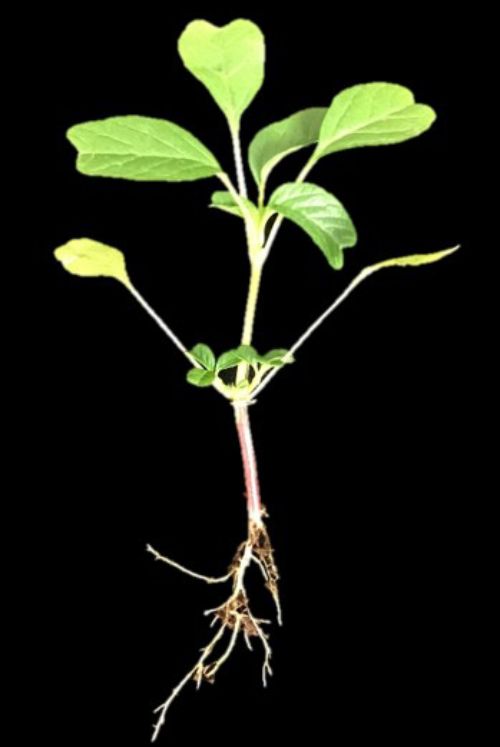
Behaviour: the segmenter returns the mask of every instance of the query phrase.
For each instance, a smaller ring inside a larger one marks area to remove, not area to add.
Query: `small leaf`
[[[250,144],[248,154],[249,165],[255,180],[261,191],[263,192],[270,173],[279,162],[288,155],[317,142],[321,125],[327,111],[325,107],[315,107],[302,110],[282,120],[273,123],[260,130],[255,136]]]
[[[241,116],[251,102],[262,85],[264,78],[265,47],[263,34],[255,24],[248,20],[237,19],[222,27],[218,27],[204,20],[196,20],[189,23],[181,35],[178,43],[179,53],[185,66],[208,90],[225,115],[232,129],[238,130]]]
[[[257,364],[259,361],[259,356],[257,352],[253,346],[247,345],[241,345],[236,349],[236,353],[240,356],[240,360],[246,362],[250,364]]]
[[[322,123],[317,148],[313,155],[314,160],[331,153],[356,147],[380,145],[398,143],[419,135],[430,127],[436,118],[436,114],[430,106],[415,103],[413,93],[405,87],[395,84],[381,82],[356,85],[344,90],[334,98]]]
[[[242,218],[243,216],[240,207],[237,205],[229,191],[214,191],[211,196],[211,201],[209,207],[218,209],[228,213]]]
[[[214,370],[216,362],[215,356],[212,350],[206,345],[200,343],[193,347],[191,351],[191,355],[206,369],[210,371]]]
[[[85,277],[94,277],[103,276],[117,279],[128,287],[130,286],[130,281],[127,273],[123,254],[119,250],[88,238],[72,239],[54,251],[54,255],[67,271],[73,274]]]
[[[410,255],[396,258],[388,259],[367,267],[362,270],[358,277],[360,281],[375,272],[382,269],[392,267],[420,266],[436,262],[457,251],[460,247],[460,244],[452,248],[431,253]]]
[[[206,387],[210,386],[213,382],[215,378],[215,373],[212,371],[208,371],[196,368],[191,368],[187,373],[186,380],[191,384],[198,387]]]
[[[213,207],[237,216],[243,218],[243,216],[240,208],[236,203],[233,197],[229,191],[214,191],[211,196],[211,202],[209,207]],[[241,198],[255,222],[259,221],[259,209],[250,199],[241,197]]]
[[[343,249],[354,246],[357,240],[356,230],[347,212],[341,203],[331,194],[325,190],[313,184],[307,183],[288,183],[279,187],[273,194],[269,202],[270,207],[294,222],[305,230],[325,255],[330,265],[335,269],[341,269],[343,265]]]
[[[217,361],[216,368],[217,371],[221,371],[229,369],[234,367],[238,365],[242,360],[240,354],[235,350],[230,350],[220,355]]]
[[[293,356],[288,356],[285,361],[285,356],[289,355],[287,349],[272,349],[265,354],[260,357],[261,362],[271,366],[277,366],[286,364],[294,362]]]
[[[186,129],[166,120],[132,115],[115,117],[75,125],[68,130],[67,137],[78,151],[77,168],[83,175],[102,176],[140,181],[189,181],[210,177],[222,172],[220,165],[210,151]]]

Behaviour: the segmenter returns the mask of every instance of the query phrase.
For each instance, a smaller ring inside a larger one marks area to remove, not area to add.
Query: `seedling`
[[[253,613],[244,580],[251,564],[258,566],[275,606],[277,622],[282,623],[278,584],[279,575],[265,523],[248,408],[283,368],[289,365],[306,340],[365,279],[384,268],[422,265],[438,261],[459,248],[383,260],[362,270],[336,299],[290,347],[258,352],[251,343],[262,272],[283,220],[289,220],[304,230],[324,255],[329,266],[338,272],[344,266],[344,250],[355,246],[358,234],[346,209],[335,196],[306,178],[321,158],[351,148],[399,143],[424,133],[437,117],[431,107],[415,102],[411,91],[400,85],[378,82],[356,85],[336,94],[329,106],[304,109],[263,128],[254,137],[248,149],[248,164],[256,186],[254,200],[249,198],[240,139],[240,119],[263,84],[265,51],[263,34],[253,22],[239,19],[219,28],[201,19],[188,24],[179,40],[179,52],[185,66],[208,90],[228,121],[233,153],[236,183],[206,146],[187,130],[169,121],[134,115],[113,117],[72,126],[66,135],[78,151],[77,168],[82,174],[142,181],[188,181],[217,177],[225,189],[213,192],[210,206],[236,216],[242,223],[251,270],[240,344],[216,356],[208,345],[200,342],[189,350],[145,300],[129,278],[121,251],[88,238],[74,239],[56,249],[55,256],[69,272],[82,276],[105,276],[117,279],[136,299],[190,363],[186,381],[197,387],[212,387],[233,406],[242,458],[249,530],[224,575],[215,578],[195,572],[148,546],[153,557],[192,577],[210,584],[230,584],[228,599],[205,613],[211,618],[212,636],[192,667],[157,710],[152,740],[157,738],[171,704],[188,682],[212,682],[241,637],[250,649],[255,641],[263,650],[262,678],[264,687],[271,672],[271,649],[265,621]],[[268,194],[268,181],[276,166],[289,154],[309,147],[313,149],[294,182],[283,183]]]

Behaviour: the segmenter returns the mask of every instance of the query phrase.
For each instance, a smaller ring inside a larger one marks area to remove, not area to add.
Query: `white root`
[[[194,677],[198,684],[202,680],[197,678],[197,674],[203,667],[205,661],[212,652],[218,641],[223,637],[225,630],[225,626],[221,626],[208,645],[202,650],[202,654],[195,665],[185,676],[173,690],[171,694],[163,704],[154,709],[154,713],[161,712],[155,724],[151,741],[154,742],[157,738],[162,727],[165,721],[166,714],[170,706],[180,692],[189,681]]]
[[[219,577],[212,577],[197,573],[191,570],[171,559],[162,555],[149,544],[146,547],[147,552],[150,552],[156,559],[166,563],[172,567],[191,577],[204,581],[209,584],[223,583],[229,580],[232,576],[232,572],[228,572],[226,575]]]
[[[266,688],[268,676],[272,675],[271,664],[272,651],[268,638],[262,626],[271,623],[267,620],[255,617],[250,609],[245,583],[245,574],[252,562],[259,566],[267,587],[273,598],[276,607],[278,623],[282,625],[281,610],[277,587],[278,575],[267,533],[262,523],[251,524],[248,539],[240,545],[228,573],[220,577],[212,577],[197,573],[162,555],[148,544],[147,549],[156,559],[164,562],[191,577],[204,581],[209,584],[222,583],[232,578],[232,590],[228,599],[217,607],[205,611],[204,615],[213,615],[210,626],[220,625],[208,645],[201,649],[201,655],[195,664],[173,690],[167,699],[153,711],[160,714],[154,725],[152,741],[156,740],[165,720],[167,712],[172,703],[189,681],[193,679],[198,689],[204,681],[213,682],[218,671],[230,657],[236,646],[240,633],[249,650],[253,650],[251,637],[259,637],[264,651],[264,659],[262,667],[262,684]],[[226,632],[230,632],[228,644],[221,654],[212,660],[208,661]]]

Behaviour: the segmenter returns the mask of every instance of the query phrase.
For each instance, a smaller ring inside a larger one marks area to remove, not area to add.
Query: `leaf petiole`
[[[412,255],[385,260],[362,269],[345,289],[335,300],[306,330],[297,340],[283,357],[284,362],[290,358],[306,341],[321,324],[327,319],[361,282],[378,270],[391,267],[417,266],[436,262],[457,251],[461,245],[458,245],[452,248],[436,252],[425,254]],[[252,392],[252,396],[256,397],[279,371],[281,367],[271,369],[269,373]]]

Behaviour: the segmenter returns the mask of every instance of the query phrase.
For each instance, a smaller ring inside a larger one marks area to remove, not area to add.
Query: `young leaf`
[[[253,346],[247,345],[240,345],[235,352],[240,356],[240,360],[246,362],[250,364],[255,364],[259,362],[259,355]]]
[[[114,278],[118,280],[129,288],[130,282],[126,269],[124,257],[119,250],[88,238],[72,239],[54,251],[54,255],[67,271],[73,274],[85,277],[95,277],[102,276]]]
[[[436,118],[436,114],[431,107],[421,104],[415,104],[412,92],[403,86],[381,82],[356,85],[344,90],[334,98],[322,123],[317,147],[313,155],[314,162],[325,155],[350,148],[398,143],[419,135],[430,127]]]
[[[222,172],[220,165],[212,154],[200,141],[184,128],[166,120],[130,115],[109,118],[75,125],[68,130],[67,137],[78,151],[77,168],[83,174],[94,176],[103,176],[141,181],[189,181],[210,177]]]
[[[288,354],[288,350],[284,349],[272,349],[265,354],[260,357],[261,362],[270,366],[278,366],[294,362],[293,356],[288,356],[285,361],[285,357]]]
[[[238,19],[222,27],[218,27],[204,20],[196,20],[188,24],[179,39],[178,46],[180,55],[185,66],[208,90],[224,113],[232,130],[238,130],[241,116],[253,99],[263,83],[265,51],[263,34],[255,24],[248,20]]]
[[[191,351],[191,355],[206,369],[210,371],[214,370],[216,362],[215,356],[212,350],[206,345],[200,343],[193,347]]]
[[[342,204],[331,194],[325,190],[311,183],[286,183],[278,188],[273,194],[269,202],[269,206],[304,229],[325,255],[330,265],[335,269],[341,269],[343,265],[343,249],[354,246],[357,240],[356,230],[348,214]]]
[[[282,120],[273,123],[260,130],[254,137],[250,144],[248,152],[249,165],[255,180],[263,194],[266,183],[271,171],[283,158],[292,153],[317,142],[321,125],[327,111],[325,107],[315,107],[302,110]]]
[[[233,197],[229,191],[214,191],[211,196],[211,202],[209,206],[240,217],[243,217],[240,207],[235,202]],[[259,209],[250,199],[241,197],[242,200],[255,221],[258,221],[259,217]]]
[[[367,267],[362,270],[356,279],[359,282],[373,273],[385,268],[394,267],[419,266],[436,262],[457,251],[460,247],[460,244],[452,248],[431,253],[410,255],[396,258],[388,259]]]
[[[196,368],[191,368],[187,373],[186,378],[189,383],[195,386],[200,387],[207,387],[211,385],[215,379],[215,375],[214,371],[208,371]]]
[[[230,350],[220,355],[216,365],[216,370],[219,371],[227,370],[236,366],[242,361],[241,357],[236,350]]]

